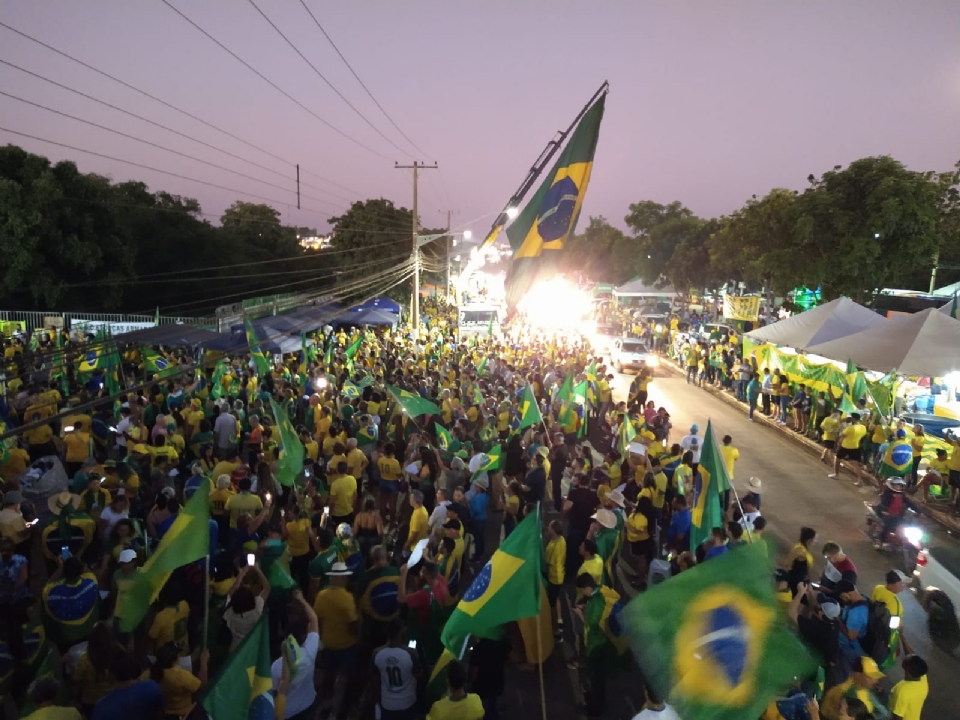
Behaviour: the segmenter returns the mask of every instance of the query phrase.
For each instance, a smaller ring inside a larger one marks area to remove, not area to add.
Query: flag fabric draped
[[[557,399],[560,403],[560,410],[558,414],[558,422],[565,426],[571,423],[574,410],[573,407],[573,397],[574,391],[573,380],[574,378],[573,373],[568,373],[565,378],[563,383],[557,393]]]
[[[762,545],[753,543],[701,564],[643,592],[627,605],[622,615],[625,632],[644,675],[662,697],[668,697],[680,716],[700,720],[741,720],[759,717],[778,693],[790,687],[795,677],[806,678],[816,672],[816,663],[796,636],[786,629],[774,595],[771,564]]]
[[[467,636],[490,638],[499,637],[502,625],[519,619],[537,616],[540,610],[543,545],[541,541],[539,511],[528,515],[503,542],[467,589],[444,626],[441,638],[444,647],[457,658],[461,656]]]
[[[500,469],[502,452],[501,445],[499,444],[490,449],[486,454],[486,461],[478,467],[477,471],[471,476],[471,483],[483,474],[493,472]]]
[[[269,374],[271,369],[269,361],[260,349],[259,340],[254,328],[247,317],[244,317],[245,334],[251,356],[254,362],[258,375],[265,376]]]
[[[715,527],[722,527],[724,523],[721,510],[720,493],[730,487],[726,468],[713,431],[712,423],[708,420],[701,456],[694,482],[691,519],[690,542],[691,549],[701,544],[709,538],[711,530]]]
[[[147,346],[141,346],[140,351],[144,364],[144,371],[158,378],[165,378],[177,373],[177,365],[170,362],[156,351]]]
[[[441,450],[449,452],[453,444],[453,439],[448,430],[438,423],[435,423],[435,432],[438,445]]]
[[[80,360],[77,369],[80,375],[88,378],[103,367],[103,350],[107,342],[106,336],[102,328],[98,332],[91,346],[85,351]]]
[[[846,413],[858,412],[857,402],[867,394],[868,389],[865,377],[862,372],[857,370],[856,366],[852,361],[848,359],[847,367],[844,375],[846,383],[840,406],[842,411]]]
[[[158,547],[136,575],[128,592],[120,596],[115,613],[120,620],[120,631],[132,632],[143,619],[172,572],[178,568],[207,556],[210,551],[210,534],[209,483],[201,483],[196,492],[190,497],[172,525],[164,535]]]
[[[580,408],[578,412],[582,418],[579,424],[577,435],[581,439],[585,437],[587,432],[587,421],[588,415],[587,408],[589,384],[587,380],[585,380],[575,386],[573,392],[573,397],[574,401]]]
[[[236,649],[231,652],[225,664],[199,703],[207,713],[210,720],[272,720],[274,716],[274,703],[270,692],[272,688],[270,644],[268,615],[265,611],[253,628]]]
[[[905,439],[897,439],[888,446],[879,464],[877,472],[878,476],[886,478],[893,477],[902,477],[909,473],[912,468],[913,452],[911,443]]]
[[[519,429],[521,431],[528,427],[542,423],[543,419],[531,386],[527,384],[521,397],[520,407],[521,415]]]
[[[345,353],[348,360],[353,360],[360,348],[363,342],[363,336],[361,335],[347,348]]]
[[[567,239],[575,230],[591,174],[606,97],[605,92],[584,114],[550,172],[533,196],[508,229],[507,234],[514,254],[506,279],[507,301],[513,307],[538,277],[548,277],[548,270],[555,264],[557,251],[562,250]]]
[[[621,458],[626,458],[628,454],[628,448],[630,444],[636,436],[636,431],[629,416],[625,415],[618,431],[618,450]]]
[[[349,381],[345,381],[341,391],[341,395],[347,397],[350,401],[361,397],[362,392],[359,386]]]
[[[387,389],[396,400],[402,409],[411,417],[415,417],[423,415],[440,415],[440,409],[433,403],[423,398],[419,395],[387,384]]]
[[[325,371],[330,372],[333,364],[333,359],[334,341],[332,337],[327,339],[327,343],[324,356]]]
[[[271,405],[276,425],[279,432],[279,441],[282,447],[282,452],[279,459],[276,475],[278,480],[283,487],[295,486],[297,478],[303,470],[305,450],[291,421],[287,410],[271,398]]]

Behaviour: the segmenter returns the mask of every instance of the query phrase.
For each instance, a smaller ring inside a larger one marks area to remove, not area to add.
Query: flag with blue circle
[[[899,439],[889,444],[882,458],[877,471],[878,476],[886,478],[893,477],[903,477],[912,470],[913,456],[912,444],[907,439]]]
[[[773,568],[761,544],[745,546],[677,575],[637,596],[621,614],[628,639],[646,678],[661,695],[668,698],[680,716],[705,720],[737,720],[759,717],[772,700],[798,678],[814,677],[818,665],[800,640],[787,628],[777,608],[773,582]]]

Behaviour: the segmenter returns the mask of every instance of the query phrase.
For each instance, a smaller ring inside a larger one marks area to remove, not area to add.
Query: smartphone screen
[[[69,546],[66,546],[66,545],[61,547],[61,556],[63,560],[65,560],[70,557],[70,551]]]
[[[415,640],[410,640],[408,643],[408,648],[412,649],[416,649],[417,645],[417,641]]]
[[[250,566],[256,565],[255,564],[256,559],[255,554],[251,553],[248,554],[247,555],[247,565]]]
[[[889,626],[891,630],[895,630],[900,627],[901,619],[899,616],[891,616]]]
[[[329,506],[325,506],[324,509],[324,515],[329,516],[330,512],[330,508]]]

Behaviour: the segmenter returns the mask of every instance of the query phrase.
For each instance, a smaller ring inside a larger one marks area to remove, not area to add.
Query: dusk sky
[[[0,58],[287,175],[287,180],[0,64],[0,90],[177,150],[190,158],[169,153],[0,96],[0,126],[274,199],[285,223],[325,227],[325,218],[343,211],[351,200],[383,196],[410,207],[411,173],[393,168],[394,162],[437,161],[441,170],[423,172],[420,213],[425,226],[443,226],[446,209],[455,211],[453,224],[483,234],[549,139],[568,123],[605,79],[611,86],[583,217],[602,214],[621,228],[630,202],[680,200],[701,216],[725,214],[774,187],[803,188],[807,177],[864,156],[889,154],[917,170],[947,170],[960,158],[960,5],[954,0],[914,2],[691,2],[453,1],[306,2],[370,91],[422,153],[412,148],[369,98],[298,0],[255,0],[260,8],[338,90],[403,152],[385,141],[321,80],[247,0],[169,0],[174,6],[320,117],[376,152],[347,140],[268,85],[161,2],[3,0],[1,21],[301,167],[305,193],[304,210],[297,211],[292,167],[200,124],[0,27]],[[233,200],[259,200],[0,131],[0,140],[119,180],[140,179],[151,187],[198,198],[213,221]],[[277,188],[200,164],[197,157],[283,187]]]

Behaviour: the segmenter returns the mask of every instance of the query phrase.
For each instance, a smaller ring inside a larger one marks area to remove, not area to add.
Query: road
[[[817,457],[776,430],[750,421],[745,414],[724,400],[685,382],[680,374],[663,367],[650,387],[650,400],[669,409],[673,423],[672,441],[678,441],[695,422],[704,433],[709,418],[719,438],[729,433],[741,454],[735,469],[735,484],[739,487],[750,476],[763,480],[763,513],[768,521],[768,534],[775,539],[783,554],[795,542],[801,526],[808,525],[818,530],[817,546],[829,540],[839,543],[858,568],[860,590],[867,595],[894,564],[891,558],[876,551],[861,531],[864,523],[863,500],[873,499],[874,492],[854,487],[849,479],[834,480],[827,477],[831,471]],[[904,632],[917,653],[926,659],[930,667],[930,694],[923,711],[923,720],[957,717],[956,682],[960,675],[960,663],[932,645],[926,632],[926,615],[909,590],[900,595],[905,609]],[[574,706],[578,694],[576,672],[567,670],[565,660],[573,657],[569,641],[545,665],[548,718],[577,717]],[[509,676],[502,716],[509,719],[539,717],[540,709],[539,685],[535,674]],[[630,720],[642,705],[642,689],[639,676],[621,673],[608,690],[608,708],[605,717]],[[933,543],[960,547],[955,539],[928,523],[923,526]],[[614,378],[614,400],[624,399],[632,376],[624,373]],[[890,684],[903,678],[899,666],[889,671]],[[817,564],[814,575],[819,574],[823,565]]]

